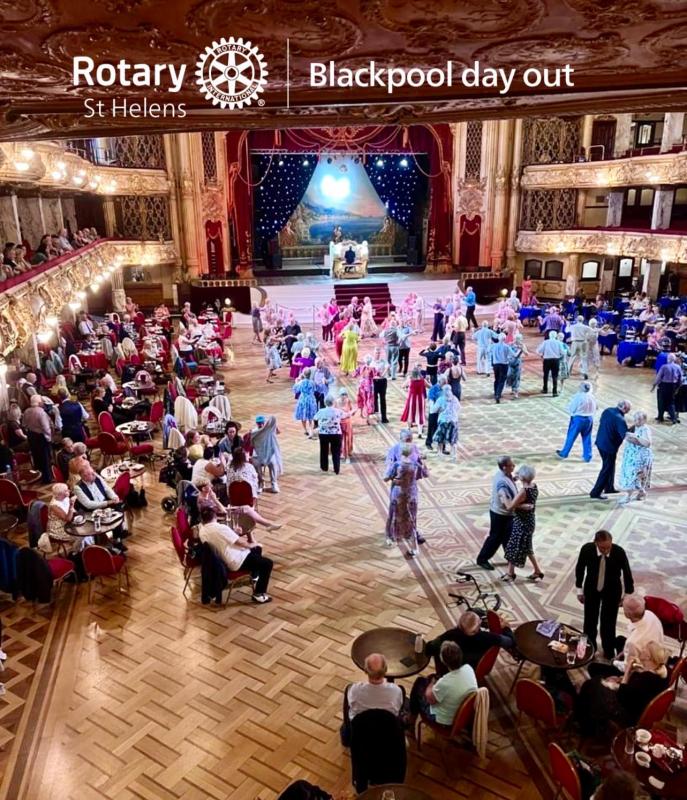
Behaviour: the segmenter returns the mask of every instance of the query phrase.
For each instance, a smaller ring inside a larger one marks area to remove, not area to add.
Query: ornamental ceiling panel
[[[17,139],[84,136],[161,131],[292,126],[443,121],[514,116],[684,109],[687,66],[683,55],[687,32],[687,0],[495,0],[405,0],[122,0],[0,0],[0,29],[5,33],[0,51],[0,137]],[[500,96],[495,89],[464,87],[456,80],[452,87],[399,88],[390,96],[384,86],[344,88],[310,87],[310,62],[335,60],[338,68],[362,69],[373,59],[379,66],[442,68],[450,58],[457,73],[479,60],[482,66],[519,70],[508,94]],[[269,72],[261,106],[257,102],[234,111],[213,107],[196,85],[196,60],[214,40],[232,36],[249,40],[263,53]],[[186,64],[186,76],[179,92],[172,94],[166,88],[72,86],[72,58],[88,55],[98,63]],[[525,86],[521,74],[526,66],[557,68],[569,64],[574,68],[574,88],[542,90]],[[144,96],[150,101],[184,103],[186,115],[133,116],[111,115],[111,100],[141,101]],[[86,98],[105,100],[106,113],[88,117],[83,103]],[[288,107],[286,40],[290,43]]]

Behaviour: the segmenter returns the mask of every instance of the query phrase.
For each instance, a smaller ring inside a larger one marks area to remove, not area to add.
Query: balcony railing
[[[53,316],[60,317],[62,311],[66,305],[80,303],[79,295],[93,284],[110,277],[113,268],[118,269],[127,266],[170,264],[179,261],[173,242],[148,242],[102,239],[74,252],[66,254],[11,280],[13,284],[0,293],[0,356],[7,356],[15,349],[24,345],[34,333],[45,327],[47,318]]]
[[[66,144],[67,150],[77,155],[95,165],[102,166],[141,169],[166,169],[166,161],[162,135],[150,134],[143,135],[103,139],[85,139],[67,140]]]

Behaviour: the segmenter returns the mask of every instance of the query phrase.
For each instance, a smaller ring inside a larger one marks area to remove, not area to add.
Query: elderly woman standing
[[[356,323],[352,320],[341,333],[343,344],[340,365],[341,372],[345,375],[355,371],[357,367],[358,353],[358,341],[360,337],[360,331]]]
[[[416,557],[418,553],[418,541],[417,520],[418,498],[417,481],[429,474],[421,459],[413,460],[413,447],[408,444],[402,447],[400,461],[394,461],[388,467],[384,477],[384,481],[391,481],[390,503],[385,533],[385,544],[390,547],[401,539],[407,544],[409,557]]]
[[[315,394],[315,385],[311,377],[311,370],[309,366],[303,372],[300,380],[295,383],[294,390],[297,400],[294,412],[294,419],[301,421],[305,435],[312,439],[313,429],[313,421],[318,409]]]
[[[450,446],[450,456],[457,461],[458,426],[460,409],[460,403],[453,393],[450,385],[446,384],[443,388],[438,402],[439,412],[437,428],[433,441],[439,445],[439,452],[443,455],[447,455],[446,444]]]
[[[511,396],[516,400],[519,396],[521,378],[523,357],[528,354],[528,351],[521,333],[516,333],[513,345],[511,345],[511,357],[508,366],[506,381],[506,385],[511,388]]]
[[[626,434],[620,473],[619,485],[627,494],[617,502],[622,505],[632,501],[635,491],[637,500],[643,500],[650,485],[650,481],[653,461],[652,442],[651,431],[647,424],[647,414],[643,411],[638,411],[633,415],[634,425],[634,431]]]
[[[253,450],[253,464],[258,474],[260,488],[265,484],[262,474],[262,469],[267,467],[270,477],[272,493],[279,493],[278,478],[283,472],[283,465],[280,447],[277,437],[279,432],[276,417],[257,415],[256,420],[256,427],[251,432],[251,446]]]
[[[505,554],[508,561],[508,573],[501,578],[509,582],[516,581],[515,567],[525,567],[526,558],[531,561],[534,571],[527,579],[533,581],[542,580],[544,575],[540,568],[534,555],[533,546],[533,537],[536,522],[535,515],[535,508],[538,495],[538,488],[534,482],[536,473],[534,467],[523,465],[519,468],[517,476],[521,482],[521,488],[513,499],[505,503],[506,508],[514,513],[512,532],[505,547]]]

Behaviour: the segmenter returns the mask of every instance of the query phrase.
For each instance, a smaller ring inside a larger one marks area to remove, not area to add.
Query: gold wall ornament
[[[457,183],[456,200],[455,204],[456,212],[455,216],[457,220],[464,215],[468,220],[472,220],[478,215],[482,216],[484,212],[486,185],[486,178],[479,180],[472,180],[458,179]]]
[[[226,218],[227,214],[227,210],[223,192],[220,190],[205,189],[201,194],[201,204],[203,220],[218,220]]]

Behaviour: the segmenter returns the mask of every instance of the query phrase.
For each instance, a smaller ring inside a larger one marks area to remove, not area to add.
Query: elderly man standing
[[[25,430],[26,430],[34,467],[41,472],[42,482],[47,485],[52,482],[51,459],[52,453],[51,449],[52,433],[50,418],[43,407],[43,398],[37,394],[30,396],[30,406],[23,412],[22,423]]]
[[[364,669],[368,681],[349,684],[344,691],[343,720],[340,733],[343,746],[349,746],[350,740],[350,724],[356,715],[368,710],[377,709],[388,711],[396,717],[401,713],[404,700],[404,693],[402,688],[397,684],[386,681],[387,667],[386,660],[382,654],[372,653],[365,658]]]
[[[602,460],[602,466],[594,486],[590,492],[590,498],[600,500],[608,500],[607,494],[618,493],[614,486],[616,460],[619,449],[623,443],[628,429],[624,416],[631,410],[631,404],[625,400],[621,400],[616,407],[604,409],[600,419],[595,443]]]
[[[667,362],[661,366],[657,373],[651,390],[657,389],[657,422],[663,423],[666,411],[674,425],[680,423],[675,401],[682,382],[682,370],[679,363],[679,356],[671,352],[667,358]]]
[[[515,466],[511,456],[501,456],[498,461],[498,470],[492,480],[492,484],[489,515],[490,515],[490,526],[489,533],[477,557],[476,564],[484,569],[491,570],[496,569],[490,561],[500,546],[505,548],[511,533],[513,522],[513,512],[507,507],[517,494],[517,490],[513,477]],[[518,508],[524,509],[526,507],[522,505]]]
[[[572,398],[568,406],[568,411],[570,418],[566,440],[562,449],[555,452],[560,459],[566,459],[576,439],[579,435],[582,440],[583,460],[588,463],[592,458],[592,444],[591,435],[593,427],[593,419],[597,405],[592,390],[592,384],[584,380],[580,385],[578,391]]]
[[[568,369],[571,376],[572,374],[573,366],[576,359],[580,358],[581,370],[585,379],[588,377],[588,341],[590,333],[590,328],[585,322],[584,317],[580,315],[570,329],[571,342],[570,343],[570,353],[568,361]]]
[[[593,542],[583,545],[580,551],[575,571],[575,583],[578,600],[584,605],[584,632],[595,646],[599,627],[602,646],[606,658],[612,659],[615,654],[616,644],[615,632],[619,605],[623,594],[628,595],[634,593],[634,582],[627,556],[623,548],[614,544],[611,533],[601,529],[595,534]]]
[[[496,404],[500,404],[502,394],[505,384],[508,371],[508,366],[512,356],[512,351],[509,345],[506,344],[506,335],[499,332],[497,342],[491,347],[491,362],[494,375],[494,396]]]
[[[548,335],[548,338],[538,346],[537,353],[543,358],[543,383],[542,394],[548,394],[548,380],[550,375],[552,382],[552,397],[558,396],[558,381],[560,361],[561,357],[565,355],[565,350],[561,342],[559,341],[557,332],[551,330]]]

